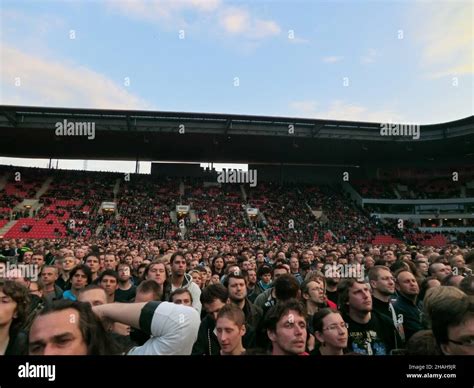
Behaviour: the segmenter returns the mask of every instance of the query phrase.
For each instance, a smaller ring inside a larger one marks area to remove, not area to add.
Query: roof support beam
[[[4,110],[1,112],[14,127],[17,127],[18,123],[15,114],[6,110]]]

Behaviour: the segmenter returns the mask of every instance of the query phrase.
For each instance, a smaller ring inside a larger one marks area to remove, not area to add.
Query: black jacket
[[[251,301],[247,298],[246,297],[244,308],[243,306],[243,311],[245,315],[247,328],[248,327],[249,327],[255,330],[259,327],[260,324],[263,317],[263,313],[261,308],[257,306],[250,302]]]
[[[393,305],[398,316],[399,314],[403,315],[403,327],[405,335],[405,339],[408,340],[412,335],[418,331],[423,329],[422,320],[422,312],[418,305],[413,303],[412,301],[402,295],[399,295]]]
[[[9,342],[5,351],[6,356],[12,355],[16,355],[23,356],[28,355],[28,335],[25,331],[20,331],[14,335],[11,334],[10,337]]]
[[[191,355],[219,355],[220,351],[220,346],[218,342],[217,337],[214,333],[215,325],[215,321],[208,314],[201,322],[198,333],[197,339],[193,346]]]

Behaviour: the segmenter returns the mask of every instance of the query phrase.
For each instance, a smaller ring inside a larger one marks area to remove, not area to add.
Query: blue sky
[[[473,114],[473,89],[474,6],[472,1],[277,1],[227,2],[218,0],[152,1],[55,1],[3,0],[1,4],[1,69],[0,103],[5,104],[252,114],[426,124],[454,120]]]

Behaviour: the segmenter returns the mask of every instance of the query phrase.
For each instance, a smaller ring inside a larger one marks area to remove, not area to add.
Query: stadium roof
[[[420,136],[416,141],[412,136],[381,136],[381,123],[244,115],[174,112],[160,112],[13,106],[1,105],[0,110],[0,155],[11,157],[53,158],[70,159],[143,160],[244,163],[282,163],[305,164],[330,163],[354,163],[359,164],[390,160],[419,161],[449,159],[455,157],[459,162],[472,163],[474,159],[474,115],[452,122],[419,126]],[[57,123],[63,124],[66,119],[66,123],[94,123],[94,139],[88,139],[87,134],[80,135],[77,129],[74,136],[57,135]]]

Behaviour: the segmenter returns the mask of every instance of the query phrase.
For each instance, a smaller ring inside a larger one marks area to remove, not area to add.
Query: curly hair
[[[17,303],[16,312],[16,318],[13,318],[12,323],[9,330],[10,334],[16,333],[22,328],[26,321],[28,315],[28,311],[30,302],[29,291],[27,287],[19,283],[12,280],[4,280],[0,279],[0,291],[2,291],[15,302]]]

